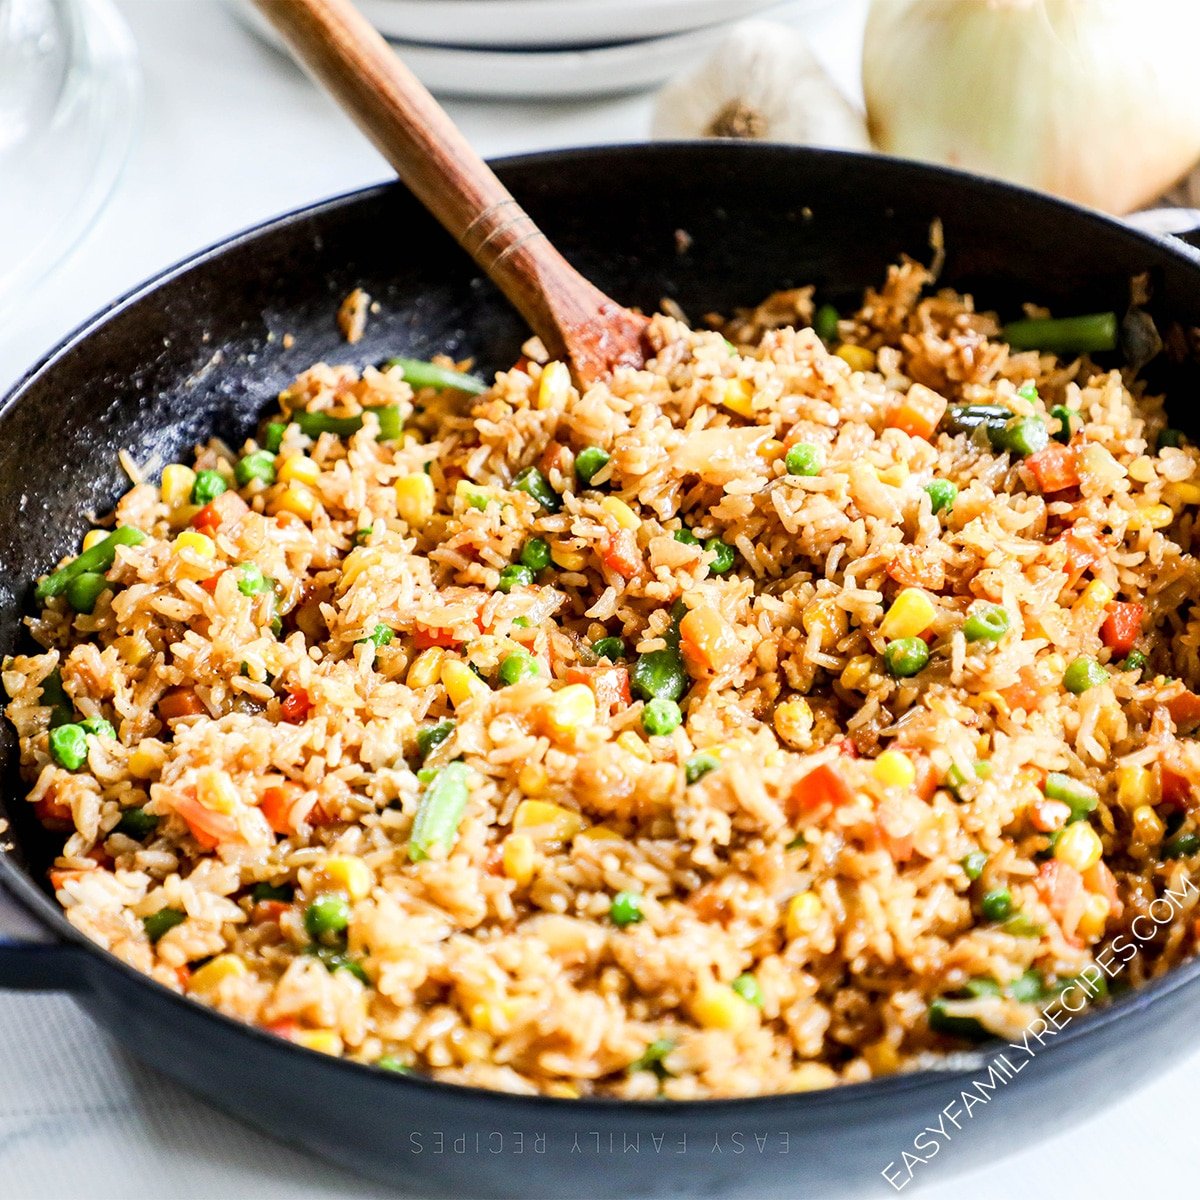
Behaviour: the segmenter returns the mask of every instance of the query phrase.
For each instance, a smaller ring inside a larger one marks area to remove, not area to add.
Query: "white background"
[[[132,285],[199,247],[278,212],[385,177],[386,167],[332,106],[278,55],[251,39],[216,0],[119,0],[141,46],[146,80],[145,112],[138,142],[112,202],[84,243],[31,297],[19,320],[0,329],[0,391],[78,322]],[[0,1197],[4,1200],[304,1200],[384,1196],[380,1190],[246,1132],[125,1057],[70,1001],[57,997],[0,995]],[[1195,1145],[1195,1052],[1181,1045],[1179,1065],[1151,1085],[1065,1135],[1015,1154],[991,1169],[952,1180],[937,1161],[921,1171],[922,1186],[905,1190],[934,1200],[1140,1196],[1149,1186],[1162,1195],[1193,1194],[1182,1173]],[[647,134],[649,102],[644,96],[539,106],[454,103],[450,110],[486,156],[572,144],[640,140]],[[814,44],[841,80],[853,87],[862,9],[861,0],[845,0],[811,27]],[[864,1189],[863,1196],[894,1195],[881,1178]],[[902,1148],[880,1146],[881,1167]]]

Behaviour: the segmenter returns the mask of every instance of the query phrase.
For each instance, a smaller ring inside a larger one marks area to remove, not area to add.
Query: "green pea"
[[[1026,380],[1017,390],[1017,395],[1030,402],[1036,402],[1039,398],[1038,388],[1033,380]]]
[[[1027,417],[1015,417],[1005,423],[1000,430],[989,429],[989,437],[995,449],[1009,452],[1022,457],[1036,453],[1044,449],[1048,443],[1049,437],[1045,424],[1040,417],[1029,416]]]
[[[532,497],[548,512],[557,513],[561,507],[561,499],[538,468],[531,466],[519,472],[513,481],[513,489],[524,492]]]
[[[66,585],[65,594],[68,603],[73,610],[79,613],[90,614],[94,611],[95,605],[101,594],[110,587],[105,574],[98,572],[83,572],[71,579]]]
[[[1070,693],[1078,695],[1105,682],[1108,677],[1107,671],[1093,657],[1081,656],[1071,662],[1065,670],[1062,681],[1064,688]]]
[[[1053,435],[1054,439],[1063,444],[1069,443],[1072,435],[1072,428],[1071,421],[1073,417],[1078,415],[1075,411],[1064,405],[1056,405],[1051,408],[1049,413],[1050,417],[1057,420],[1061,426]]]
[[[606,658],[613,662],[619,661],[626,656],[626,646],[622,638],[611,636],[599,639],[592,645],[592,649],[597,658]]]
[[[987,855],[980,851],[974,851],[963,858],[961,864],[968,879],[974,881],[980,877],[987,863]]]
[[[1099,798],[1095,789],[1062,773],[1050,772],[1047,776],[1044,787],[1044,792],[1047,798],[1068,804],[1071,810],[1069,821],[1073,822],[1084,818],[1097,807]]]
[[[1147,658],[1145,654],[1138,650],[1132,650],[1120,665],[1118,669],[1124,672],[1136,671],[1140,672],[1143,671],[1147,663]]]
[[[581,451],[575,458],[575,471],[578,478],[585,485],[591,484],[592,480],[610,461],[610,455],[600,447],[590,446]]]
[[[114,740],[116,739],[116,732],[113,725],[105,718],[98,716],[92,716],[78,723],[85,733]]]
[[[931,482],[924,488],[930,499],[932,513],[936,514],[942,511],[950,512],[958,494],[958,486],[949,480],[938,479]]]
[[[140,840],[155,831],[159,823],[159,817],[149,813],[142,807],[134,807],[123,810],[114,830],[131,838]]]
[[[412,1074],[414,1069],[394,1055],[386,1055],[376,1060],[374,1065],[383,1070],[399,1074]]]
[[[516,587],[531,586],[534,582],[534,572],[527,566],[523,564],[511,564],[504,567],[500,572],[497,588],[502,593],[509,593]]]
[[[337,894],[327,894],[317,898],[308,905],[304,914],[304,923],[306,931],[314,941],[327,944],[344,933],[350,923],[351,913],[350,904],[344,896]]]
[[[1175,859],[1194,856],[1200,849],[1200,835],[1194,832],[1187,832],[1178,834],[1163,844],[1162,851],[1164,858]]]
[[[652,1071],[661,1078],[670,1075],[663,1064],[663,1060],[676,1048],[677,1044],[672,1038],[658,1038],[648,1044],[644,1052],[628,1066],[628,1071],[633,1072],[644,1070]]]
[[[371,982],[362,964],[335,946],[327,946],[314,943],[305,948],[305,953],[317,958],[331,974],[344,969],[365,985],[370,986]]]
[[[186,915],[182,910],[171,908],[164,908],[141,919],[149,941],[155,943],[171,929],[182,923],[186,919]]]
[[[631,891],[621,891],[614,896],[611,902],[609,916],[613,924],[621,928],[641,921],[645,918],[641,905],[641,895]]]
[[[522,549],[520,556],[520,562],[534,572],[541,571],[550,565],[551,559],[550,547],[547,541],[541,538],[533,538],[526,543]]]
[[[498,674],[501,685],[506,686],[515,684],[523,680],[536,677],[539,673],[538,663],[532,655],[525,651],[520,651],[507,655],[500,664]]]
[[[985,605],[978,608],[967,618],[962,627],[964,636],[968,642],[997,642],[1007,633],[1010,623],[1006,609],[997,605]]]
[[[648,702],[659,697],[677,702],[684,694],[687,676],[681,656],[677,648],[668,647],[639,655],[631,672],[631,685],[635,694]]]
[[[692,531],[686,527],[682,527],[674,533],[674,540],[683,544],[696,546],[700,545],[700,541]]]
[[[442,743],[455,731],[456,723],[452,720],[447,720],[418,730],[416,737],[419,755],[423,759],[429,756],[432,750]]]
[[[237,586],[240,593],[246,596],[251,596],[274,591],[275,581],[269,577],[265,576],[261,569],[254,562],[243,562],[238,565],[239,577]]]
[[[218,496],[228,490],[228,484],[222,475],[214,470],[202,470],[197,472],[191,495],[191,503],[198,505],[206,505]]]
[[[708,567],[709,573],[716,575],[727,573],[733,566],[735,561],[735,549],[716,536],[706,539],[703,549],[708,553],[714,553],[715,557]]]
[[[904,678],[915,676],[922,671],[929,662],[930,654],[928,644],[920,636],[893,640],[884,650],[884,659],[887,670],[893,677]]]
[[[684,764],[686,784],[690,785],[695,783],[708,774],[719,767],[719,761],[711,755],[703,752],[699,752],[687,759]]]
[[[466,498],[468,506],[473,509],[479,511],[486,511],[491,501],[490,497],[485,494],[476,492],[468,492]]]
[[[1004,921],[1001,926],[1003,931],[1013,936],[1030,937],[1041,937],[1044,932],[1044,927],[1024,913],[1015,912]]]
[[[520,615],[512,619],[512,625],[516,628],[528,629],[533,627],[532,622],[528,616]]]
[[[245,456],[239,460],[235,467],[235,478],[239,487],[245,487],[256,480],[268,487],[276,481],[276,474],[274,456],[270,451],[260,450]]]
[[[371,643],[378,649],[389,644],[394,639],[394,630],[382,623],[377,623],[370,634],[363,638],[357,640],[356,644]]]
[[[647,702],[642,714],[642,726],[646,733],[652,736],[666,736],[678,728],[682,721],[682,714],[678,703],[674,700],[658,697]]]
[[[273,901],[290,903],[294,896],[294,886],[289,883],[277,885],[266,882],[262,882],[255,885],[251,891],[251,898],[256,903],[267,901]]]
[[[823,465],[823,455],[819,447],[810,443],[801,442],[794,445],[787,453],[785,459],[785,465],[789,475],[811,477],[819,474]]]
[[[840,317],[837,308],[831,304],[826,303],[819,306],[814,314],[813,327],[819,338],[826,343],[831,343],[837,340],[838,334],[838,324]]]
[[[1156,446],[1159,451],[1165,448],[1177,448],[1183,446],[1187,439],[1181,430],[1168,427],[1157,433]]]
[[[1003,921],[1011,915],[1013,910],[1013,900],[1010,892],[1006,887],[986,892],[982,897],[980,903],[980,912],[986,920],[996,922]]]
[[[750,973],[743,973],[733,980],[731,985],[732,990],[748,1003],[756,1007],[761,1008],[764,1002],[764,996],[760,985],[756,977]]]
[[[81,725],[72,723],[62,725],[49,732],[49,751],[55,762],[66,769],[73,771],[83,766],[87,759],[88,751],[87,735]]]
[[[274,455],[279,452],[287,425],[283,422],[271,421],[264,426],[261,443],[263,450]]]

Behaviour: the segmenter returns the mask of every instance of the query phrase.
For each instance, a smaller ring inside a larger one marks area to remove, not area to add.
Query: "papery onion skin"
[[[1200,75],[1195,52],[1200,42],[1200,5],[1172,0],[872,0],[864,42],[863,80],[870,130],[875,147],[886,152],[997,176],[1117,214],[1143,206],[1165,191],[1200,159]]]

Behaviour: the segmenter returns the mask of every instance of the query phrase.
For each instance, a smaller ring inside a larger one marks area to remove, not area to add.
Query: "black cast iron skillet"
[[[809,1197],[886,1192],[885,1169],[901,1184],[983,1162],[1059,1129],[1149,1076],[1191,1040],[1200,963],[1192,962],[1022,1051],[996,1045],[950,1056],[940,1068],[816,1093],[735,1101],[629,1103],[520,1097],[400,1077],[308,1051],[225,1018],[150,981],[74,934],[46,889],[43,870],[54,850],[22,799],[11,732],[4,728],[0,883],[19,904],[24,928],[0,943],[0,987],[66,989],[138,1057],[253,1125],[372,1176],[428,1194],[523,1196],[735,1195]],[[126,447],[139,462],[172,460],[214,432],[237,443],[292,375],[318,359],[372,364],[390,355],[474,354],[488,370],[512,363],[524,334],[513,313],[431,218],[397,185],[369,189],[296,212],[199,254],[116,303],[66,340],[0,404],[0,649],[18,646],[34,579],[77,545],[91,512],[105,512],[125,487],[115,452]],[[943,222],[947,254],[943,278],[1010,316],[1026,298],[1067,313],[1126,308],[1129,276],[1150,270],[1158,320],[1200,326],[1200,253],[1137,234],[1111,220],[1018,189],[907,162],[781,147],[710,143],[571,151],[507,161],[499,176],[581,271],[620,301],[652,309],[669,296],[693,316],[755,302],[776,288],[814,282],[823,297],[849,304],[904,252],[927,260],[930,221]],[[343,344],[332,321],[336,303],[358,285],[381,303],[359,345]],[[1188,425],[1195,368],[1163,361],[1152,368],[1177,397],[1173,423]],[[1004,1050],[1009,1075],[964,1117],[962,1094]],[[913,1140],[946,1109],[942,1136]]]

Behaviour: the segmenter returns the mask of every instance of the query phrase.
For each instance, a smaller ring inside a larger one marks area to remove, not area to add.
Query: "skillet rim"
[[[812,1091],[705,1099],[663,1100],[589,1096],[570,1099],[538,1093],[531,1095],[443,1081],[420,1075],[392,1074],[356,1060],[325,1055],[228,1016],[157,982],[77,931],[33,877],[14,862],[12,834],[0,822],[0,889],[6,889],[41,925],[57,935],[61,948],[82,948],[108,970],[116,970],[138,986],[152,988],[184,1014],[210,1021],[230,1034],[248,1036],[277,1053],[295,1052],[324,1060],[329,1070],[392,1076],[389,1084],[468,1098],[476,1103],[575,1112],[654,1114],[661,1119],[675,1114],[736,1115],[781,1106],[838,1108],[908,1094],[973,1076],[1009,1043],[999,1037],[962,1051],[947,1051],[945,1067],[928,1067]],[[983,194],[1030,203],[1073,223],[1079,233],[1091,225],[1128,242],[1180,260],[1197,272],[1196,287],[1200,291],[1200,250],[1177,239],[1146,233],[1106,214],[1028,188],[953,168],[884,155],[764,142],[701,140],[566,147],[488,160],[499,174],[533,168],[553,169],[596,158],[620,161],[647,157],[718,158],[745,155],[757,158],[858,162],[861,169],[943,181]],[[182,258],[134,286],[78,324],[17,379],[0,401],[0,418],[21,402],[26,392],[62,358],[127,309],[193,269],[268,234],[374,198],[404,185],[390,180],[353,189],[299,206],[241,229]],[[1144,1011],[1162,997],[1193,984],[1200,973],[1199,954],[1148,983],[1112,999],[1056,1033],[1049,1044],[1040,1043],[1036,1056],[1090,1038],[1094,1040],[1117,1021]]]

